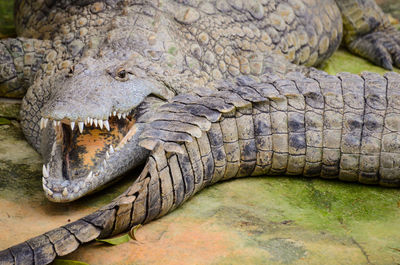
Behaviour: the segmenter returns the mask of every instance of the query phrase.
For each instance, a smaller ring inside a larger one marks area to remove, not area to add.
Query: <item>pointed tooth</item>
[[[105,169],[107,167],[107,163],[106,160],[103,160],[103,165]]]
[[[80,133],[83,133],[84,125],[84,123],[82,122],[78,122],[78,125]]]
[[[48,127],[47,126],[48,120],[46,117],[44,120],[44,128]]]
[[[103,127],[103,120],[99,119],[98,121],[100,129],[104,128]]]
[[[119,120],[120,119],[121,119],[122,114],[120,113],[117,114]]]
[[[41,118],[40,123],[40,129],[42,130],[44,127],[44,118]]]
[[[75,192],[73,193],[77,193],[78,192],[80,188],[79,185],[77,185],[75,186],[73,191]]]
[[[75,122],[73,121],[71,121],[70,125],[71,127],[72,132],[73,131],[75,126]]]
[[[125,113],[123,113],[122,116],[124,119],[126,118],[127,114]]]
[[[55,120],[53,120],[52,125],[53,123],[53,127],[57,127],[57,121]]]
[[[47,182],[46,178],[42,177],[42,183],[46,185],[47,183]]]
[[[110,157],[110,155],[108,151],[106,151],[106,159],[109,159]]]
[[[57,126],[60,126],[61,125],[61,121],[57,121]]]
[[[43,164],[43,166],[42,170],[43,176],[44,178],[48,178],[49,177],[49,173],[47,168],[45,164]]]
[[[90,121],[90,117],[87,117],[86,122],[89,123]]]
[[[110,128],[108,120],[105,120],[104,123],[105,128],[109,131],[110,131]]]
[[[94,122],[93,118],[90,118],[90,123],[89,121],[90,125],[91,127],[93,124],[93,120]]]
[[[93,178],[93,173],[91,170],[86,179],[87,180],[89,180],[87,181],[91,180],[92,176]]]
[[[116,116],[117,114],[117,112],[115,111],[113,111],[113,116]]]
[[[53,190],[52,192],[47,186],[43,185],[43,188],[46,193],[50,196],[54,195],[53,194]]]
[[[62,193],[63,196],[67,196],[68,195],[68,191],[67,187],[65,187]]]
[[[112,145],[110,145],[110,154],[113,154],[114,153],[114,149]]]
[[[94,119],[94,123],[95,127],[97,127],[98,121],[97,119]]]

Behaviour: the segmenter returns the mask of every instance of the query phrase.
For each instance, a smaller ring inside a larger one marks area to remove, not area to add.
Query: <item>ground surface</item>
[[[139,229],[136,234],[137,240],[111,247],[100,243],[88,244],[64,259],[85,261],[90,264],[273,264],[400,264],[400,190],[382,188],[313,179],[274,178],[247,178],[215,185],[205,190],[171,214]],[[16,119],[18,101],[0,101],[0,250],[85,215],[110,201],[130,185],[132,178],[127,177],[124,181],[101,192],[74,203],[60,205],[48,202],[43,195],[41,188],[41,158],[25,141]],[[379,72],[384,71],[341,50],[321,68],[331,73],[342,71],[358,72],[366,69]],[[10,19],[3,15],[9,13],[10,1],[0,0],[0,30],[8,36],[11,32]]]

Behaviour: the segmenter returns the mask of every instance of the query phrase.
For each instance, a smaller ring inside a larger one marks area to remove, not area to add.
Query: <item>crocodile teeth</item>
[[[63,196],[67,196],[68,194],[68,190],[66,186],[63,190],[62,194]]]
[[[104,169],[105,168],[107,167],[107,163],[106,160],[103,160]]]
[[[71,127],[72,132],[73,131],[75,126],[75,122],[71,121],[70,125]]]
[[[127,115],[125,112],[123,115],[122,113],[122,117],[125,119]]]
[[[94,123],[95,127],[97,127],[98,121],[97,119],[94,119]]]
[[[89,124],[90,124],[91,127],[93,124],[93,120],[94,122],[93,118],[90,118]]]
[[[113,116],[116,116],[117,114],[117,112],[115,110],[113,113]]]
[[[98,121],[100,129],[104,128],[103,127],[103,120],[99,119]]]
[[[73,191],[75,192],[73,193],[77,193],[78,192],[80,188],[79,185],[77,185],[75,186]]]
[[[110,131],[110,128],[108,120],[105,120],[104,123],[105,128],[109,131]]]
[[[84,125],[84,123],[82,122],[78,122],[78,125],[80,133],[83,133]]]
[[[41,118],[40,125],[40,129],[42,129],[46,127],[48,122],[48,119],[46,118]]]
[[[119,120],[120,119],[121,119],[122,114],[120,113],[117,114]]]
[[[114,152],[114,147],[113,149],[112,145],[110,145],[110,154],[113,154]]]
[[[110,155],[108,151],[106,151],[106,159],[109,159],[110,157]]]
[[[43,184],[43,188],[46,193],[50,196],[54,195],[53,194],[53,190],[52,192],[48,187]]]
[[[57,121],[55,120],[54,119],[52,124],[54,125],[52,126],[56,128],[57,126]]]
[[[48,169],[47,169],[45,164],[43,164],[43,166],[42,170],[43,176],[44,178],[48,178],[49,176],[49,174]]]
[[[90,181],[91,180],[93,176],[93,172],[91,170],[86,179],[88,181]]]
[[[61,121],[57,121],[57,126],[60,126],[61,125]]]

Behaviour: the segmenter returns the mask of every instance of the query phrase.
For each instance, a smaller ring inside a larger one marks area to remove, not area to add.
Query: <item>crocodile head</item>
[[[60,202],[67,202],[77,199],[102,187],[131,168],[136,166],[143,162],[146,156],[147,152],[138,145],[138,137],[144,126],[139,119],[148,113],[154,102],[161,102],[172,95],[163,84],[141,75],[129,64],[135,60],[131,58],[123,63],[119,60],[107,58],[89,59],[81,61],[68,76],[64,77],[57,82],[50,97],[41,110],[42,118],[40,122],[42,130],[41,151],[45,161],[43,168],[43,186],[46,195],[51,201]]]

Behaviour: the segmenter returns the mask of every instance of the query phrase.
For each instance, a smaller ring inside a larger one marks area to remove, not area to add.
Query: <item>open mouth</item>
[[[112,164],[116,162],[116,155],[132,138],[136,133],[136,108],[131,111],[123,113],[113,111],[106,120],[87,117],[83,120],[72,121],[68,119],[57,120],[53,120],[49,118],[42,118],[40,122],[40,127],[43,131],[51,125],[55,132],[55,139],[52,148],[49,160],[43,166],[43,187],[48,198],[53,201],[62,202],[72,201],[84,195],[94,191],[108,182],[114,177]]]

